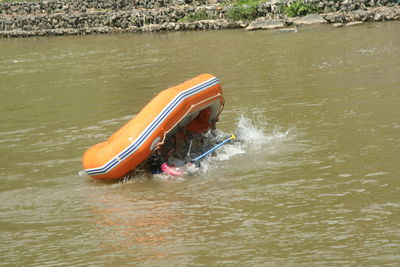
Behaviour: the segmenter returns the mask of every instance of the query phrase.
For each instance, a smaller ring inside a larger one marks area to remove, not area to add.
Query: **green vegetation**
[[[209,20],[216,19],[217,17],[217,15],[208,13],[204,10],[200,10],[195,12],[187,15],[183,18],[179,19],[178,23],[179,22],[191,22],[203,20]]]
[[[228,10],[226,15],[227,19],[234,20],[234,21],[245,20],[251,20],[256,18],[257,16],[257,8],[254,6],[248,6],[244,5],[242,6],[234,6],[232,7]]]
[[[258,13],[257,8],[260,3],[265,2],[270,0],[226,0],[222,6],[229,6],[226,14],[226,18],[232,20],[236,21],[243,20],[252,20],[258,17]],[[217,14],[211,14],[205,10],[200,10],[189,14],[179,20],[179,22],[192,22],[202,20],[217,19]]]
[[[247,21],[256,19],[259,15],[257,9],[260,4],[270,0],[226,0],[224,4],[232,7],[227,10],[226,18],[234,21],[243,20]],[[313,13],[318,13],[322,10],[315,4],[311,3],[306,3],[302,0],[299,0],[286,7],[282,6],[281,12],[290,17],[303,16]]]
[[[258,17],[258,13],[257,8],[260,3],[265,2],[267,1],[265,0],[238,0],[234,2],[226,2],[226,4],[233,6],[229,8],[226,15],[227,19],[234,20],[234,21],[245,20],[245,21],[252,20]]]
[[[226,19],[234,21],[250,21],[255,19],[260,16],[258,10],[258,6],[263,3],[270,1],[271,0],[224,0],[224,2],[222,5],[227,7],[227,10],[225,14]],[[313,3],[305,3],[304,0],[298,0],[294,2],[287,6],[281,5],[279,13],[282,13],[289,17],[304,16],[308,14],[315,13],[320,13],[321,9],[317,5]],[[204,20],[212,20],[217,19],[218,15],[204,9],[202,10],[198,10],[192,13],[187,14],[186,16],[178,20],[178,22],[192,22]],[[2,0],[7,1],[9,0]]]
[[[283,8],[283,11],[287,16],[292,17],[300,16],[304,16],[308,14],[314,13],[318,13],[320,12],[320,8],[316,5],[311,3],[306,3],[301,0],[300,0],[293,3],[288,6]]]

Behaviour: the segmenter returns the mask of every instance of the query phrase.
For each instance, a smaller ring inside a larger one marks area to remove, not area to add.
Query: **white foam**
[[[250,156],[256,154],[260,151],[265,149],[265,146],[271,145],[286,140],[293,129],[283,130],[278,126],[267,127],[268,125],[267,120],[262,116],[256,115],[257,118],[251,119],[243,115],[240,115],[237,120],[236,129],[234,133],[237,138],[237,142],[232,142],[222,146],[218,149],[210,156],[208,156],[201,161],[201,168],[196,169],[191,172],[193,174],[206,173],[220,167],[222,162],[227,161],[241,154],[245,154]],[[222,140],[230,136],[232,134],[217,130],[217,139]]]
[[[238,119],[236,133],[237,131],[237,136],[238,140],[245,144],[268,144],[284,139],[288,136],[292,129],[292,128],[284,131],[278,126],[273,126],[272,132],[268,132],[267,128],[268,124],[266,120],[262,116],[257,119],[252,119],[254,120],[248,118],[243,115],[241,115]]]
[[[232,141],[222,146],[209,155],[200,160],[199,164],[186,165],[187,174],[182,177],[173,177],[166,174],[157,174],[153,176],[156,179],[163,181],[183,181],[194,176],[207,176],[211,173],[219,169],[224,165],[235,164],[228,161],[245,154],[247,157],[256,157],[260,155],[260,152],[265,151],[266,147],[274,145],[275,146],[288,139],[293,128],[286,130],[282,130],[281,127],[272,125],[270,128],[264,117],[258,115],[253,120],[243,115],[240,115],[237,120],[235,131],[233,133],[237,136],[237,141]],[[218,143],[230,137],[232,133],[228,133],[221,130],[217,130],[214,135],[208,135],[207,138],[215,138],[216,142]]]

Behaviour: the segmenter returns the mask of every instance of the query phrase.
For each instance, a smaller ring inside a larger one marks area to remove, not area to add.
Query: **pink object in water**
[[[167,163],[163,163],[165,164],[162,164],[161,168],[163,172],[169,175],[177,177],[179,176],[183,176],[185,173],[184,171],[178,168],[169,166],[168,167]]]

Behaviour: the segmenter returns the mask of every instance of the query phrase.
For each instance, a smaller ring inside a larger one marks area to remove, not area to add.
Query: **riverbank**
[[[166,0],[138,0],[134,1],[122,0],[113,1],[109,0],[102,1],[88,0],[81,1],[63,0],[65,1],[17,2],[0,2],[0,37],[10,38],[16,37],[78,35],[121,32],[185,31],[190,30],[212,30],[242,28],[247,30],[272,29],[319,23],[327,23],[335,26],[348,25],[357,25],[363,22],[400,20],[400,6],[398,0],[347,0],[341,1],[311,0],[303,3],[310,4],[318,11],[318,15],[292,17],[286,11],[293,5],[300,2],[283,0],[260,3],[250,6],[242,6],[221,4],[213,0],[186,1]],[[253,12],[251,16],[248,15],[249,9]]]

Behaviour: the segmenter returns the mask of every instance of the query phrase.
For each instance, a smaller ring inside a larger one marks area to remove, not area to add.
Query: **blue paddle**
[[[233,133],[231,137],[230,137],[218,144],[217,145],[206,152],[192,160],[189,162],[193,163],[201,159],[207,155],[214,151],[223,145],[227,143],[232,140],[236,139],[236,137]]]
[[[175,177],[179,177],[184,175],[187,174],[187,171],[186,171],[180,167],[172,167],[167,164],[168,163],[163,163],[161,167],[162,171],[167,174]],[[198,161],[204,157],[217,149],[228,142],[237,138],[236,137],[233,133],[231,137],[230,137],[218,144],[214,147],[201,155],[192,160],[191,160],[189,164],[192,164]],[[191,146],[191,142],[190,144],[189,151],[190,151]]]

